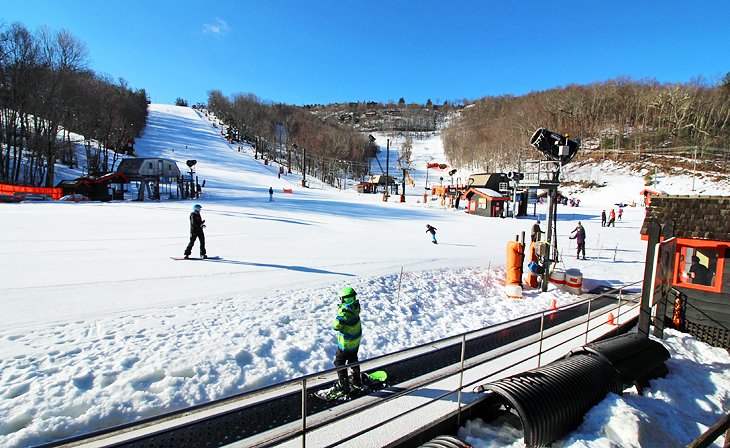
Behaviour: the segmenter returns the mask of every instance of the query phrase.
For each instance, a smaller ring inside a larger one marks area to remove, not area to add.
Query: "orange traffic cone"
[[[614,314],[611,312],[608,313],[607,324],[610,325],[616,325],[614,321]]]
[[[548,309],[552,310],[556,310],[557,308],[556,299],[553,298],[551,301],[550,308]]]

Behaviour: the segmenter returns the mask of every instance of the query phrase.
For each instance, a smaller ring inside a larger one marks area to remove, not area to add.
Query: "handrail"
[[[302,447],[306,447],[306,433],[321,428],[341,419],[357,414],[418,390],[456,374],[463,378],[464,371],[504,357],[539,341],[541,343],[545,339],[567,330],[581,326],[585,323],[580,321],[570,326],[558,328],[551,332],[544,332],[544,317],[560,310],[580,306],[588,302],[588,311],[585,317],[586,331],[542,351],[542,344],[537,354],[522,358],[513,363],[491,372],[482,378],[463,384],[461,380],[458,388],[446,391],[415,407],[393,416],[370,427],[364,428],[354,434],[349,434],[348,438],[364,434],[377,427],[394,421],[403,416],[421,409],[453,394],[457,394],[457,414],[460,414],[462,407],[461,392],[468,387],[484,381],[527,361],[538,358],[538,368],[543,354],[556,349],[580,337],[587,337],[590,332],[609,323],[603,322],[591,328],[591,303],[596,299],[609,296],[618,291],[617,319],[625,315],[641,305],[637,302],[626,311],[621,311],[621,303],[623,290],[641,283],[637,281],[572,304],[552,310],[539,312],[494,326],[501,327],[505,324],[526,321],[539,315],[541,320],[541,333],[538,341],[523,342],[505,351],[501,351],[495,356],[488,356],[466,363],[463,357],[458,369],[448,368],[441,375],[430,378],[412,387],[404,389],[377,401],[368,403],[310,426],[303,424],[303,429],[255,446],[261,448],[274,446],[302,436]],[[466,351],[467,336],[484,332],[491,327],[440,340],[436,343],[461,338],[461,355]],[[336,372],[350,367],[348,365],[324,371],[318,374]],[[428,343],[418,347],[402,350],[396,353],[409,352],[435,343]],[[306,377],[295,380],[303,383],[303,395],[306,394]],[[341,439],[329,446],[337,446]],[[394,354],[378,357],[385,358]],[[599,311],[601,316],[607,313]],[[616,333],[620,326],[616,325]]]

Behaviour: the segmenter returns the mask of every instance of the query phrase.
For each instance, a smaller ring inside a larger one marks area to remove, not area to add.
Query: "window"
[[[707,247],[703,247],[683,245],[677,245],[677,260],[676,267],[675,285],[690,288],[716,292],[720,292],[722,285],[722,279],[724,263],[724,248],[716,245]]]

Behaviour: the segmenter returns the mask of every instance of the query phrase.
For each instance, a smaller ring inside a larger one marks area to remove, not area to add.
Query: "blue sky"
[[[576,1],[486,1],[376,0],[359,2],[274,0],[80,1],[5,0],[0,15],[5,25],[17,21],[34,31],[40,25],[69,30],[88,46],[91,69],[127,81],[131,87],[146,89],[153,102],[171,103],[179,96],[193,103],[206,101],[208,90],[219,89],[226,95],[249,92],[268,100],[297,105],[353,101],[375,101],[440,102],[508,94],[518,95],[570,84],[584,84],[622,77],[655,79],[661,82],[687,82],[701,77],[715,84],[730,68],[730,0],[693,1],[592,0]]]

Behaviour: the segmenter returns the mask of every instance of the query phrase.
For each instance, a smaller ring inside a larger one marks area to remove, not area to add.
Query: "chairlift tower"
[[[580,141],[570,139],[568,135],[562,135],[540,127],[533,134],[530,140],[530,144],[544,155],[547,160],[524,161],[524,168],[519,185],[548,190],[547,236],[548,248],[545,255],[545,273],[542,283],[542,291],[547,291],[548,281],[550,273],[550,264],[558,260],[556,223],[557,219],[557,195],[560,182],[560,171],[562,166],[570,162],[577,153],[580,146]]]

